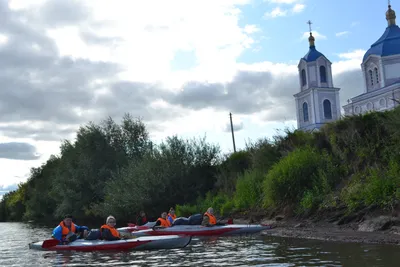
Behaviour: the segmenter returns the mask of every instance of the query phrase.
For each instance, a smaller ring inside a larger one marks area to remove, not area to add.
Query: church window
[[[379,83],[379,79],[378,70],[375,66],[374,73],[375,71],[376,83]]]
[[[321,83],[325,83],[327,82],[326,75],[326,70],[325,66],[320,66],[320,81]]]
[[[303,104],[303,118],[304,122],[308,122],[309,121],[308,106],[308,105],[305,101]]]
[[[305,86],[307,83],[306,77],[306,73],[304,69],[301,71],[302,86]]]
[[[386,102],[384,98],[380,99],[380,105],[381,107],[385,107],[386,106]]]
[[[331,102],[327,99],[326,98],[323,102],[324,115],[325,119],[332,119],[332,115]]]
[[[370,81],[370,85],[373,86],[374,84],[373,75],[372,70],[369,70]]]
[[[367,105],[367,110],[370,111],[373,109],[373,105],[370,101]]]

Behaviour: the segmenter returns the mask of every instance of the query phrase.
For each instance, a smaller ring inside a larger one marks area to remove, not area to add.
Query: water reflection
[[[183,249],[124,252],[74,252],[70,251],[60,252],[48,252],[29,250],[28,243],[37,240],[47,239],[51,232],[51,228],[19,223],[0,223],[0,266],[126,266],[352,266],[399,266],[400,255],[398,246],[383,246],[347,243],[335,243],[296,239],[257,236],[251,237],[195,238],[189,246]]]

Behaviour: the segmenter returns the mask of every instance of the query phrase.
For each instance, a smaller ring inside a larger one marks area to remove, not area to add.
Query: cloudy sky
[[[168,0],[129,1],[125,0],[0,0],[0,170],[0,193],[21,181],[25,181],[31,167],[37,167],[53,153],[59,153],[60,139],[74,139],[74,133],[81,124],[111,116],[118,121],[125,112],[144,118],[155,141],[174,134],[186,137],[207,135],[208,140],[219,144],[225,152],[233,151],[229,125],[229,112],[233,113],[237,148],[243,148],[246,140],[272,136],[279,129],[295,126],[295,104],[293,96],[299,89],[296,64],[308,50],[308,19],[312,20],[317,49],[326,55],[333,63],[334,85],[341,88],[342,106],[347,99],[362,92],[360,63],[364,52],[381,36],[387,24],[385,19],[386,1],[371,1],[367,7],[363,0]],[[393,9],[400,7],[400,0],[393,0]]]

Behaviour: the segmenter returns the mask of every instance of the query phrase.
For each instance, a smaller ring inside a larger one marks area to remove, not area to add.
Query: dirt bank
[[[264,214],[243,214],[235,216],[234,223],[262,223],[274,226],[271,230],[265,231],[261,234],[272,236],[299,238],[344,242],[374,243],[377,244],[395,244],[400,245],[400,219],[397,212],[391,212],[376,210],[370,207],[354,213],[345,215],[345,212],[338,210],[312,216],[298,217],[287,215],[277,215],[273,216]]]

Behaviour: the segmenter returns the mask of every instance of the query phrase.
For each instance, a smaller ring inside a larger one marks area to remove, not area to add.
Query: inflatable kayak
[[[232,235],[253,234],[273,228],[269,225],[259,224],[260,225],[238,224],[229,224],[227,225],[217,225],[209,227],[198,225],[176,225],[171,227],[165,228],[157,228],[153,230],[152,228],[146,229],[138,230],[136,226],[130,227],[126,227],[118,228],[118,231],[123,232],[131,232],[135,236],[152,236],[175,235],[202,236],[221,236]]]
[[[164,249],[185,248],[191,241],[192,236],[171,235],[167,236],[145,236],[137,238],[128,239],[112,241],[78,239],[66,245],[59,245],[58,240],[52,239],[32,243],[28,244],[30,249],[45,250],[54,250],[61,251],[65,250],[82,251],[116,250],[139,250]]]

